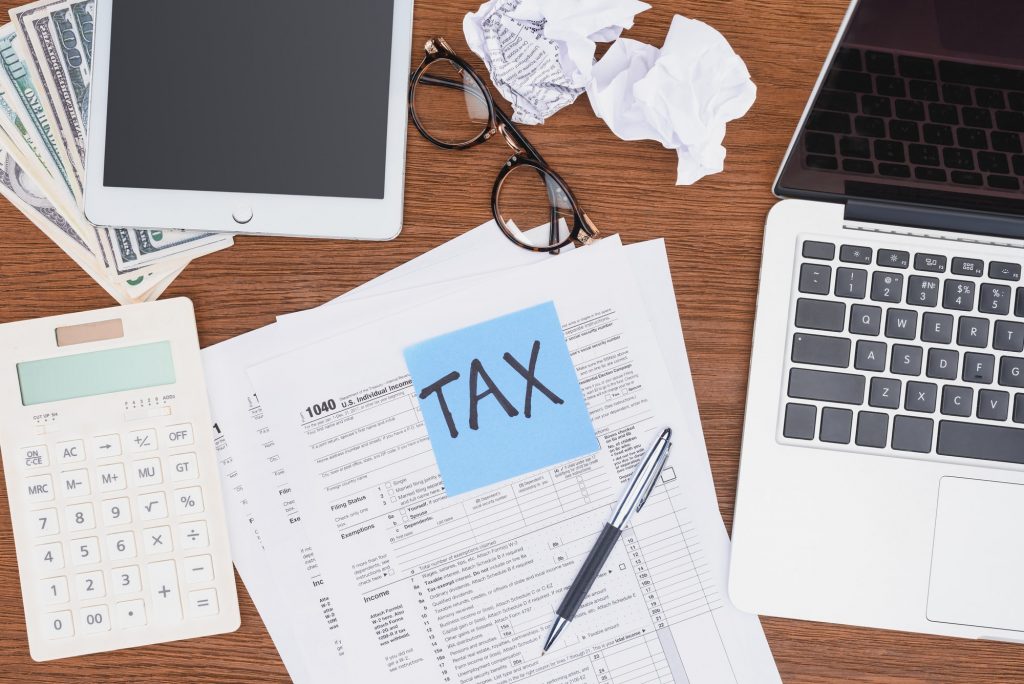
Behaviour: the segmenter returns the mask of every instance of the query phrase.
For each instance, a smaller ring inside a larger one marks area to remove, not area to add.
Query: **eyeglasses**
[[[494,185],[491,199],[493,215],[502,232],[518,246],[534,251],[556,253],[573,242],[585,245],[598,238],[599,232],[582,209],[568,185],[548,165],[506,114],[495,103],[484,83],[471,66],[457,55],[442,37],[434,37],[426,42],[424,60],[410,77],[409,108],[412,121],[418,130],[429,141],[442,149],[463,150],[485,142],[498,132],[514,152],[499,172]],[[547,224],[549,230],[524,232],[519,227],[528,228]]]

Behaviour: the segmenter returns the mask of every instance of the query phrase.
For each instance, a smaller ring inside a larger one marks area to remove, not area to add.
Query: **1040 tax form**
[[[267,426],[288,469],[289,482],[339,617],[346,681],[431,682],[611,682],[771,682],[779,679],[757,619],[734,609],[725,593],[728,540],[717,508],[662,243],[623,247],[611,241],[531,265],[473,280],[470,285],[365,325],[339,324],[340,333],[248,369]],[[553,300],[600,444],[597,452],[454,497],[445,494],[403,357],[403,348],[439,334]],[[665,424],[676,430],[674,455],[644,511],[635,517],[574,622],[555,649],[540,659],[540,645],[553,613],[649,438]],[[316,312],[302,316],[289,330],[318,329]]]

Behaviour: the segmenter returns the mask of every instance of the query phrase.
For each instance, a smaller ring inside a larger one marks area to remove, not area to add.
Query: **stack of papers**
[[[735,610],[726,593],[729,541],[718,510],[663,241],[622,246],[616,237],[553,257],[515,248],[489,223],[319,308],[279,318],[276,324],[203,350],[236,566],[295,682],[615,682],[780,682],[758,618]],[[600,449],[500,481],[474,481],[475,490],[448,493],[406,361],[406,351],[428,340],[509,314],[554,305]],[[632,520],[576,618],[551,651],[541,658],[541,646],[555,611],[645,448],[665,425],[674,429],[673,454],[648,503]]]

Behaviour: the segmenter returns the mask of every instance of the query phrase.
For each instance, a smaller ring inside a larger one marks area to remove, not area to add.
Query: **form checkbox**
[[[662,473],[662,480],[665,482],[670,482],[676,480],[676,475],[672,467],[666,467]]]

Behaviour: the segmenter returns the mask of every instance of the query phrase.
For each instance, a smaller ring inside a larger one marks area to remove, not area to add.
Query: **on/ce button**
[[[162,442],[169,445],[170,447],[192,445],[194,441],[193,430],[191,424],[182,424],[174,425],[164,428],[162,438]]]

